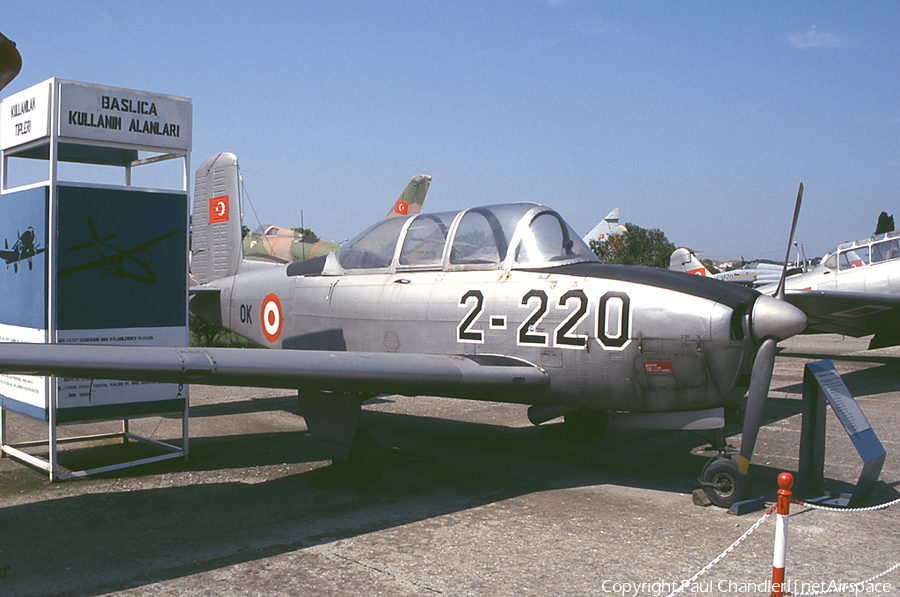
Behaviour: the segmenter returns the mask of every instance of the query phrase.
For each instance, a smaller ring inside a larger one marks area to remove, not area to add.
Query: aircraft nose
[[[804,330],[807,324],[807,317],[801,310],[785,301],[776,299],[767,295],[761,295],[755,300],[750,320],[750,327],[753,338],[758,342],[762,342],[765,338],[772,337],[778,340],[783,340],[800,333]]]

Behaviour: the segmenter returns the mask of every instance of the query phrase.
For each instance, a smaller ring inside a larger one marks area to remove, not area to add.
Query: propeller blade
[[[779,283],[773,296],[780,300],[784,300],[785,290],[785,282],[788,262],[791,248],[800,210],[803,192],[803,185],[801,181],[799,189],[794,211],[792,224],[785,258],[781,276]]]
[[[774,363],[777,340],[770,337],[763,341],[757,353],[752,369],[742,434],[740,456],[738,465],[739,471],[743,475],[747,474],[760,427],[774,368]]]

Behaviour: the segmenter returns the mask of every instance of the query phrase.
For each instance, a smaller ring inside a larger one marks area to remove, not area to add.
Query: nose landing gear
[[[699,481],[704,491],[711,502],[717,506],[729,509],[734,503],[748,499],[752,485],[749,473],[745,475],[739,472],[737,461],[727,457],[719,457],[709,460],[701,473]]]

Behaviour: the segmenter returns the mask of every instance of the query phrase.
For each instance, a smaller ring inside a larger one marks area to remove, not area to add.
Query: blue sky
[[[95,0],[82,2],[5,3],[0,31],[16,42],[24,60],[21,73],[3,92],[3,97],[53,77],[190,97],[193,105],[193,169],[220,150],[237,153],[248,194],[262,222],[299,226],[302,208],[305,225],[329,241],[350,238],[383,215],[413,175],[424,173],[434,177],[424,209],[440,211],[496,202],[537,201],[556,208],[582,233],[618,206],[622,221],[662,230],[673,243],[692,247],[708,258],[783,257],[798,183],[805,183],[805,195],[797,236],[809,256],[820,255],[840,242],[870,235],[882,209],[900,218],[900,2],[594,2],[583,0],[412,2],[297,1],[288,3]]]

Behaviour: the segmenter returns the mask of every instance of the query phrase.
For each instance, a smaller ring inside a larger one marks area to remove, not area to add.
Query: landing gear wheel
[[[751,489],[751,481],[749,474],[743,475],[739,472],[737,463],[733,460],[728,458],[717,458],[708,462],[701,474],[700,482],[707,496],[714,505],[724,508],[730,508],[734,503],[748,499]]]
[[[354,437],[349,457],[345,460],[332,460],[332,468],[340,478],[340,484],[347,488],[359,491],[379,480],[383,471],[384,464],[380,456],[380,446],[367,429],[359,428]]]
[[[589,441],[599,436],[604,434],[607,429],[609,420],[607,411],[599,411],[587,409],[580,409],[569,413],[564,416],[564,427],[567,433],[570,437],[579,441]]]

